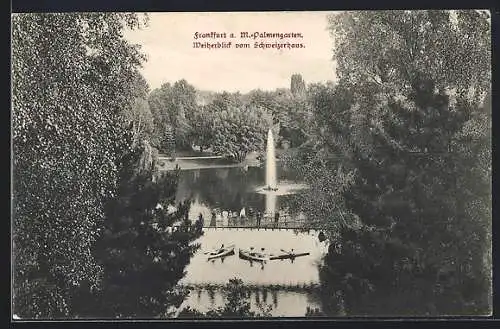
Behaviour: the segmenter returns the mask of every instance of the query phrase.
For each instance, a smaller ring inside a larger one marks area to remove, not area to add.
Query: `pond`
[[[263,168],[257,167],[234,167],[232,168],[208,168],[189,170],[182,170],[177,193],[177,202],[191,199],[193,202],[191,209],[190,218],[196,218],[200,212],[206,218],[210,218],[212,210],[227,211],[233,213],[237,211],[238,215],[243,207],[247,211],[258,210],[262,212],[276,210],[289,210],[288,203],[292,198],[292,194],[284,195],[278,195],[258,193],[259,188],[263,187],[265,179],[265,173]],[[291,185],[296,180],[292,171],[279,170],[279,180],[281,185]]]
[[[306,307],[321,308],[313,288],[319,284],[318,267],[326,248],[324,244],[318,241],[318,231],[300,232],[292,229],[250,228],[228,228],[222,223],[217,222],[217,227],[207,227],[209,220],[205,220],[204,234],[197,241],[201,246],[186,268],[186,276],[178,283],[192,288],[182,307],[189,306],[200,311],[204,311],[224,305],[224,298],[221,288],[233,278],[241,279],[251,290],[250,300],[252,310],[259,312],[264,304],[271,307],[271,315],[276,316],[305,316]],[[264,169],[259,167],[246,167],[223,168],[217,167],[181,171],[176,201],[193,200],[189,216],[193,220],[201,213],[205,219],[209,219],[214,209],[236,215],[245,207],[247,214],[252,211],[271,212],[276,210],[296,216],[297,214],[288,205],[294,193],[283,195],[258,193],[259,188],[264,185],[265,177]],[[269,260],[264,263],[248,261],[240,258],[238,254],[239,249],[247,250],[252,247],[267,254],[283,254],[283,250],[309,254],[295,259]],[[206,253],[222,245],[235,245],[235,254],[230,256],[209,261]],[[291,186],[298,181],[292,172],[278,169],[278,179],[280,186]]]

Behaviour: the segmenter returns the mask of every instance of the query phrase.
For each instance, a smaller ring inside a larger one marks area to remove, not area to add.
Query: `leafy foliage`
[[[136,98],[133,104],[133,107],[123,114],[126,121],[133,122],[134,136],[135,136],[134,140],[137,142],[143,140],[150,140],[154,143],[156,143],[156,137],[154,133],[154,127],[152,114],[150,110],[148,102],[143,98]]]
[[[194,227],[187,219],[190,203],[186,202],[179,205],[177,211],[173,213],[167,212],[168,206],[174,202],[178,177],[176,172],[159,176],[155,173],[156,161],[149,145],[146,143],[135,148],[134,152],[125,154],[121,161],[119,197],[109,200],[106,204],[107,218],[104,233],[96,248],[96,252],[104,267],[104,289],[99,296],[101,301],[99,309],[93,311],[92,316],[99,314],[104,317],[153,317],[164,316],[168,306],[179,306],[186,292],[177,289],[175,285],[184,275],[184,270],[194,252],[199,246],[191,242],[203,233]],[[180,225],[178,230],[172,231],[173,224]]]
[[[310,114],[312,113],[305,97],[295,97],[288,89],[278,89],[271,92],[268,91],[254,90],[243,96],[243,102],[248,105],[262,108],[272,114],[274,125],[280,125],[275,135],[277,139],[276,142],[280,145],[283,141],[287,141],[292,147],[296,147],[302,144],[309,136],[307,132],[311,117]]]
[[[211,93],[203,98],[196,89],[184,80],[178,81],[172,85],[165,83],[161,88],[153,90],[149,95],[148,100],[153,117],[155,132],[153,142],[165,153],[172,154],[175,148],[182,150],[187,149],[194,145],[199,146],[201,151],[215,147],[214,151],[227,156],[235,160],[239,159],[251,150],[258,149],[261,145],[260,139],[255,137],[255,125],[264,122],[264,129],[274,128],[279,144],[282,139],[291,146],[301,145],[308,137],[308,127],[312,118],[311,111],[306,99],[306,90],[305,83],[299,74],[292,77],[294,88],[298,88],[295,95],[288,89],[278,89],[271,92],[258,90],[254,90],[246,94],[224,92],[220,93]],[[236,124],[240,124],[245,115],[249,115],[249,120],[240,126],[238,131]],[[217,126],[222,122],[228,122],[227,126],[221,127]],[[262,120],[255,120],[255,116],[264,115]],[[244,143],[241,148],[236,147],[239,142]],[[248,138],[237,137],[248,133]],[[231,140],[227,147],[222,145]]]
[[[304,81],[301,75],[299,74],[293,74],[291,77],[291,84],[290,89],[293,96],[298,97],[304,97],[306,93],[306,86]]]
[[[171,141],[165,137],[166,132],[172,130],[176,148],[183,149],[191,147],[189,137],[192,130],[191,124],[197,116],[199,109],[196,100],[196,89],[184,80],[179,80],[172,85],[168,83],[164,84],[158,89],[153,90],[150,94],[148,100],[160,140],[159,146],[161,150],[168,152]]]
[[[200,152],[212,146],[213,140],[214,128],[212,124],[214,114],[211,110],[207,105],[206,107],[201,107],[199,111],[194,114],[191,125],[192,129],[190,137],[194,145],[198,145],[200,148]]]
[[[260,108],[254,108],[242,106],[228,107],[225,109],[219,109],[213,112],[214,116],[212,123],[212,127],[214,127],[212,146],[214,152],[225,155],[229,158],[233,159],[238,162],[244,160],[247,154],[252,151],[263,149],[268,129],[271,128],[272,118],[266,111]]]
[[[92,289],[98,286],[102,271],[92,256],[91,248],[99,233],[99,228],[104,217],[102,204],[104,199],[116,195],[116,156],[128,147],[120,142],[124,129],[121,111],[132,106],[134,79],[137,75],[137,67],[143,58],[136,48],[122,39],[121,32],[124,26],[135,27],[141,24],[138,15],[83,13],[78,14],[16,14],[12,20],[12,39],[13,177],[14,181],[13,200],[13,231],[15,263],[14,300],[16,314],[25,318],[65,317],[71,314],[71,291],[87,282]]]
[[[490,87],[489,21],[477,11],[381,11],[377,12],[349,12],[333,15],[330,21],[334,39],[339,81],[336,87],[315,86],[310,95],[318,124],[314,130],[314,137],[302,153],[305,177],[312,183],[312,193],[303,204],[313,219],[324,216],[323,225],[328,228],[331,245],[321,276],[329,296],[324,300],[334,314],[338,297],[342,300],[349,314],[405,315],[468,314],[488,313],[491,308],[490,293],[491,264],[490,257],[491,226],[490,165],[490,109],[484,109],[481,103]]]

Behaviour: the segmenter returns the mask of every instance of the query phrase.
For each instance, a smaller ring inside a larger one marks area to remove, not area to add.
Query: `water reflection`
[[[194,202],[190,214],[190,218],[196,218],[200,212],[206,220],[212,220],[212,210],[220,210],[222,220],[222,212],[226,211],[230,214],[235,213],[240,214],[240,211],[245,207],[247,217],[258,211],[274,214],[276,210],[287,208],[291,195],[281,195],[256,193],[256,190],[264,184],[264,172],[262,168],[254,167],[250,167],[246,170],[239,168],[216,168],[189,170],[181,171],[179,184],[176,199],[176,203],[190,198]],[[279,169],[279,179],[289,181],[293,181],[294,174]]]
[[[258,313],[266,312],[272,306],[272,316],[304,316],[307,306],[319,307],[319,303],[311,299],[311,295],[304,287],[319,283],[318,268],[317,264],[323,256],[324,251],[318,247],[317,232],[301,233],[291,230],[273,230],[225,229],[205,228],[203,236],[197,241],[201,246],[186,269],[186,276],[180,281],[180,285],[200,287],[195,293],[191,293],[185,301],[182,307],[189,306],[202,312],[224,306],[224,295],[221,288],[234,278],[239,278],[247,285],[253,287],[250,298],[252,310]],[[247,168],[219,168],[188,170],[181,171],[176,201],[192,200],[189,218],[197,218],[201,213],[207,226],[226,226],[235,221],[241,221],[240,213],[245,212],[243,217],[255,219],[255,214],[260,211],[266,215],[262,219],[262,225],[272,224],[275,219],[273,215],[286,209],[291,216],[295,214],[289,210],[289,201],[292,195],[279,195],[279,193],[256,193],[257,189],[264,184],[265,174],[262,168],[251,167]],[[298,252],[309,252],[308,256],[282,260],[270,260],[263,262],[248,261],[239,258],[238,253],[239,248],[246,250],[251,249],[269,254],[283,254],[283,250],[294,250]],[[235,254],[207,261],[206,252],[222,246],[236,244]],[[293,174],[287,173],[278,167],[278,181],[293,181]],[[275,287],[268,291],[269,286]]]
[[[215,304],[215,291],[212,289],[208,289],[208,293],[210,301],[211,306],[212,305]]]
[[[253,289],[249,291],[250,310],[259,314],[263,314],[269,312],[272,317],[285,317],[304,316],[307,308],[308,307],[321,309],[321,305],[314,293],[309,293],[297,291],[290,291],[275,289],[262,288],[260,289]],[[182,304],[180,308],[190,307],[198,310],[202,312],[206,312],[224,306],[225,301],[224,294],[222,289],[202,289],[199,297],[191,292]],[[264,297],[270,293],[272,297],[272,303],[268,303]]]
[[[277,196],[272,194],[265,194],[265,204],[266,214],[269,216],[273,216],[274,213],[275,215],[276,210]]]
[[[274,291],[272,292],[273,304],[276,309],[278,306],[278,296],[276,291]]]

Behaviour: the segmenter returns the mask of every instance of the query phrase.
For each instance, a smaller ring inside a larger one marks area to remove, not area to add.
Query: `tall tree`
[[[301,74],[296,73],[291,76],[291,81],[290,88],[291,92],[294,97],[304,97],[306,93],[306,86]]]
[[[138,72],[134,79],[134,87],[132,91],[135,98],[131,107],[125,108],[123,109],[122,114],[126,122],[133,122],[134,132],[134,142],[138,142],[144,139],[149,140],[154,146],[158,146],[159,141],[157,135],[155,134],[154,119],[147,100],[149,92],[149,86],[143,77]]]
[[[221,154],[237,162],[243,161],[248,153],[257,150],[263,149],[266,138],[267,131],[272,127],[272,116],[263,109],[243,106],[229,106],[224,109],[214,111],[214,119],[212,125],[214,130],[212,146],[214,152]],[[217,102],[213,105],[216,106]]]
[[[191,120],[191,124],[192,130],[190,134],[190,139],[195,145],[199,146],[201,152],[206,149],[212,146],[213,140],[213,136],[214,128],[212,125],[214,118],[214,114],[209,106],[200,106],[199,110],[193,116]]]
[[[116,194],[117,172],[116,163],[117,155],[129,147],[121,142],[125,128],[120,112],[131,106],[133,99],[134,79],[137,75],[137,69],[143,58],[135,46],[129,44],[122,37],[123,27],[138,27],[141,22],[135,14],[68,13],[62,14],[15,14],[12,19],[12,41],[13,181],[14,311],[23,318],[48,318],[69,316],[72,312],[72,292],[85,285],[95,289],[99,284],[102,270],[92,255],[91,249],[104,219],[103,200]]]
[[[169,307],[179,307],[187,293],[176,288],[176,284],[184,275],[185,268],[198,245],[191,243],[203,233],[193,226],[187,219],[190,205],[189,201],[179,204],[175,212],[171,213],[166,210],[174,204],[178,177],[178,171],[160,175],[157,168],[157,156],[147,141],[135,147],[134,151],[125,153],[120,160],[120,172],[119,196],[106,201],[106,213],[107,217],[104,232],[96,248],[96,255],[104,267],[103,287],[102,292],[97,294],[98,300],[96,307],[89,310],[89,315],[116,318],[149,318],[169,316],[168,311]],[[174,224],[179,225],[179,230],[171,231]]]
[[[171,129],[173,130],[175,144],[177,148],[184,149],[191,147],[190,135],[192,131],[191,124],[195,119],[199,110],[196,100],[197,98],[196,89],[185,80],[179,80],[172,85],[168,83],[164,84],[158,89],[153,90],[149,97],[149,103],[154,119],[155,124],[157,128],[157,132],[163,137],[160,144],[165,152],[170,141],[166,139],[166,132]]]
[[[136,98],[134,101],[133,106],[125,111],[124,111],[123,115],[125,120],[129,122],[133,123],[134,137],[134,141],[138,142],[144,139],[150,140],[155,146],[157,140],[155,134],[152,114],[150,110],[149,105],[146,99],[142,98]]]
[[[481,103],[490,86],[490,48],[489,19],[480,12],[472,11],[405,11],[347,12],[331,16],[330,25],[335,42],[335,57],[337,61],[339,84],[336,88],[341,94],[341,113],[320,130],[319,144],[323,153],[344,155],[343,167],[316,152],[326,170],[323,174],[341,187],[342,203],[336,204],[337,216],[327,219],[338,222],[330,233],[332,243],[323,274],[326,282],[341,282],[342,286],[326,283],[327,289],[342,289],[346,306],[351,313],[391,314],[485,314],[490,310],[490,267],[489,256],[491,225],[490,175],[489,118]],[[316,116],[326,108],[316,102]],[[375,307],[384,304],[385,310]]]
[[[283,140],[288,141],[291,146],[299,146],[308,138],[307,130],[310,126],[311,112],[306,100],[304,88],[304,97],[296,97],[287,89],[277,89],[274,91],[253,90],[245,95],[243,103],[252,106],[262,108],[273,115],[273,123],[279,127],[276,136],[278,145]]]

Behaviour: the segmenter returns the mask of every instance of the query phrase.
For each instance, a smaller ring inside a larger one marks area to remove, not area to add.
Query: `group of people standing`
[[[212,210],[211,217],[210,225],[208,226],[215,227],[221,220],[224,226],[229,226],[229,220],[241,220],[242,222],[248,219],[256,219],[257,227],[260,227],[264,218],[264,214],[260,211],[255,211],[249,207],[248,212],[248,217],[244,206],[239,213],[235,212],[215,210]],[[274,223],[277,225],[281,216],[278,210],[274,215]],[[204,220],[201,212],[199,216],[199,221]]]

